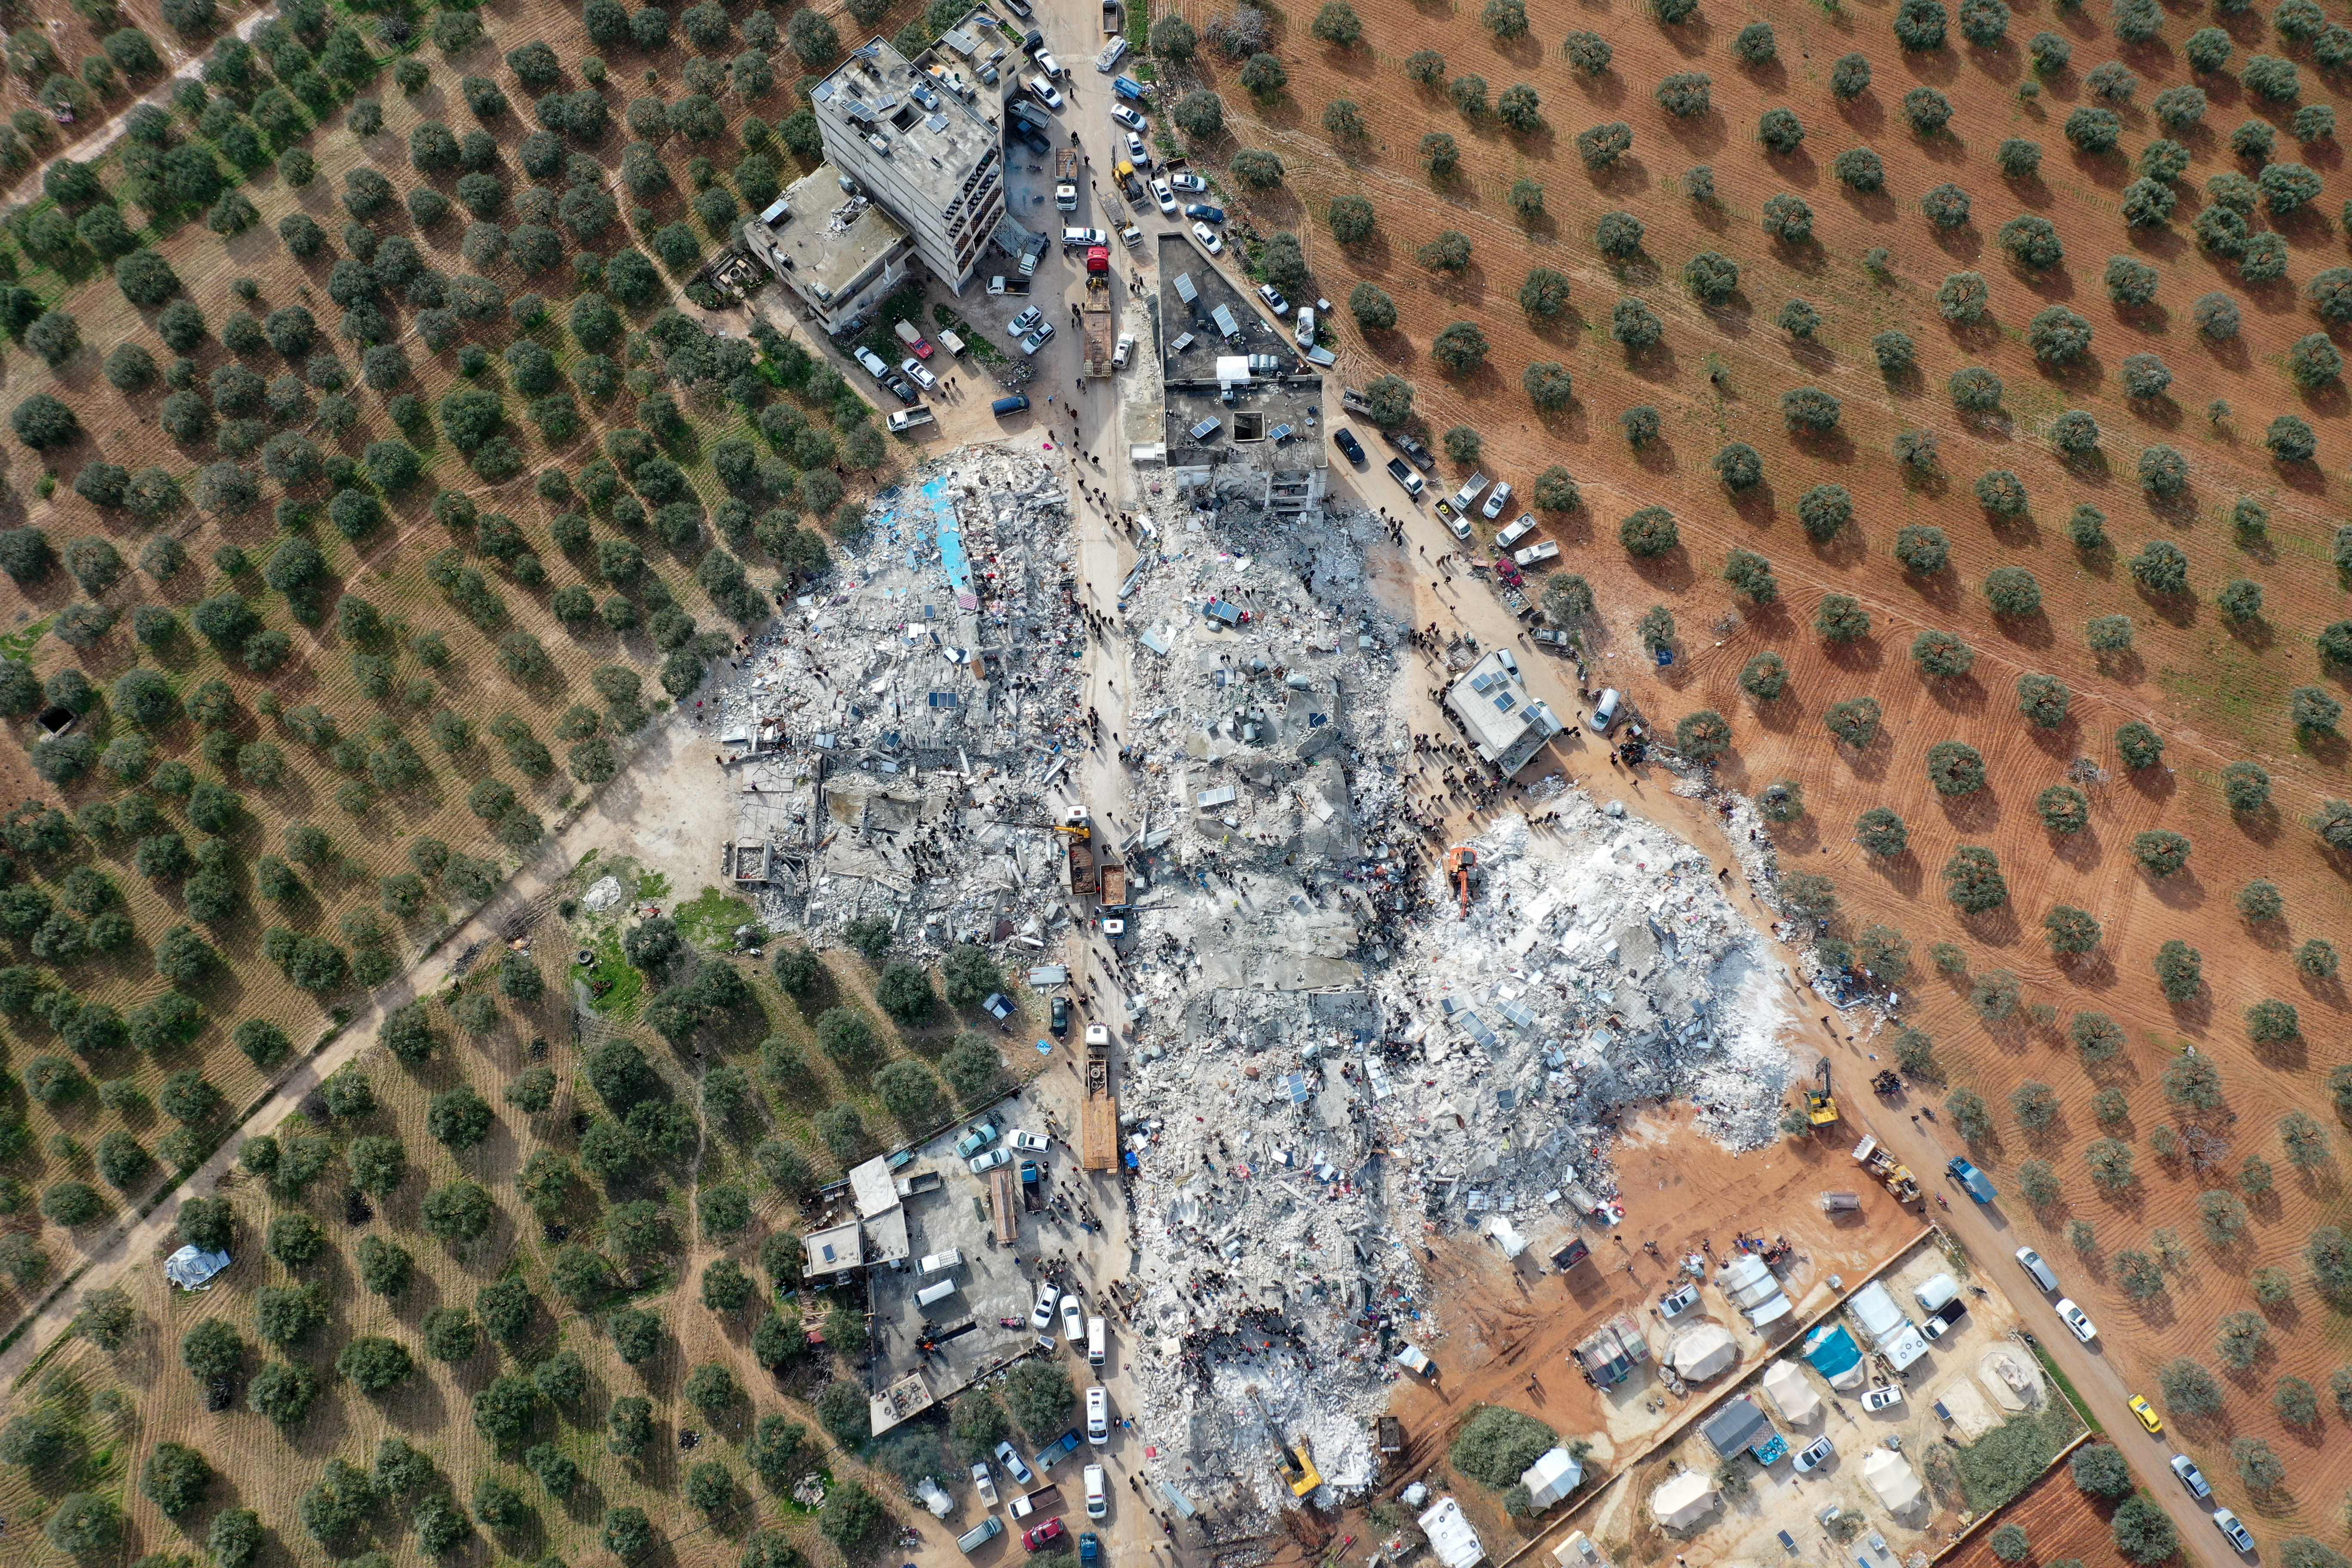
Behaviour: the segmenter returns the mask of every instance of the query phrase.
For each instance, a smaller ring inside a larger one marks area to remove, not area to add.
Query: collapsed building
[[[1505,816],[1457,858],[1427,837],[1408,797],[1412,735],[1391,704],[1409,634],[1365,575],[1381,525],[1362,510],[1328,506],[1302,517],[1213,489],[1191,489],[1153,507],[1150,552],[1123,589],[1133,647],[1127,759],[1133,770],[1124,848],[1155,889],[1130,940],[1131,1041],[1119,1112],[1135,1199],[1137,1370],[1164,1445],[1155,1478],[1220,1517],[1255,1522],[1299,1490],[1303,1448],[1322,1485],[1347,1493],[1373,1479],[1373,1422],[1415,1340],[1440,1334],[1423,1270],[1423,1229],[1517,1220],[1555,1229],[1614,1223],[1608,1142],[1622,1111],[1660,1100],[1693,1100],[1705,1131],[1736,1148],[1769,1141],[1793,1065],[1783,1046],[1780,973],[1698,850],[1547,777],[1534,786],[1548,826]]]
[[[1071,608],[1070,523],[1065,481],[1035,457],[993,447],[960,449],[875,500],[860,539],[841,545],[825,584],[789,604],[714,694],[711,728],[739,793],[724,867],[734,886],[755,900],[765,928],[825,933],[861,915],[890,918],[906,944],[940,950],[961,941],[1003,945],[1044,963],[1067,925],[1053,788],[1081,744],[1078,673],[1086,637]]]

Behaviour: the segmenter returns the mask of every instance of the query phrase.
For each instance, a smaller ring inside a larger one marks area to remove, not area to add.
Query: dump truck
[[[1091,824],[1083,807],[1072,807],[1055,830],[1064,842],[1066,876],[1070,891],[1080,896],[1092,896],[1099,888],[1095,853],[1091,844],[1092,833]]]
[[[1086,252],[1086,291],[1079,308],[1083,338],[1082,377],[1108,376],[1114,371],[1115,318],[1111,297],[1109,253],[1106,246],[1095,245]]]
[[[1111,1090],[1109,1072],[1110,1033],[1107,1025],[1094,1024],[1086,1026],[1085,1098],[1081,1110],[1080,1159],[1083,1170],[1106,1171],[1116,1168],[1118,1152],[1118,1123],[1117,1100]]]
[[[1074,212],[1078,205],[1078,181],[1080,155],[1076,148],[1066,148],[1055,152],[1055,196],[1056,207],[1065,212]]]

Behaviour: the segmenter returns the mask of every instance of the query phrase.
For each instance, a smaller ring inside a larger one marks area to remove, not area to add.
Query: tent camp
[[[1918,1475],[1899,1453],[1882,1447],[1874,1450],[1865,1460],[1863,1468],[1865,1481],[1889,1511],[1902,1513],[1913,1507],[1922,1497],[1924,1489]]]
[[[225,1252],[202,1250],[192,1245],[184,1245],[167,1258],[164,1267],[167,1277],[180,1289],[192,1291],[205,1289],[215,1276],[230,1267],[233,1258]]]
[[[1784,1359],[1776,1362],[1765,1371],[1761,1381],[1765,1392],[1786,1420],[1792,1424],[1806,1423],[1820,1412],[1822,1402],[1794,1362]]]
[[[1677,1333],[1670,1345],[1668,1359],[1675,1371],[1686,1381],[1698,1382],[1710,1378],[1731,1367],[1738,1359],[1738,1347],[1731,1333],[1718,1323],[1698,1323]]]
[[[1555,1447],[1543,1455],[1520,1476],[1520,1484],[1527,1489],[1532,1509],[1540,1510],[1567,1497],[1580,1486],[1583,1477],[1581,1467],[1565,1447]]]
[[[1689,1531],[1718,1506],[1720,1496],[1703,1473],[1688,1469],[1665,1482],[1653,1492],[1650,1503],[1654,1518],[1662,1528],[1673,1531]]]

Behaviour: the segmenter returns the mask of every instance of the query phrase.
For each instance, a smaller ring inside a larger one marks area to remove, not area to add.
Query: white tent
[[[1654,1518],[1663,1528],[1678,1531],[1690,1529],[1717,1507],[1721,1498],[1705,1476],[1696,1470],[1685,1470],[1654,1490],[1650,1502]]]
[[[1907,1461],[1898,1453],[1881,1447],[1873,1451],[1863,1465],[1864,1479],[1889,1511],[1900,1513],[1908,1510],[1922,1497],[1924,1489],[1918,1477]]]
[[[167,1278],[181,1289],[193,1291],[205,1289],[212,1279],[231,1265],[231,1257],[224,1251],[205,1252],[192,1245],[184,1245],[167,1258],[164,1267]]]
[[[1686,1381],[1698,1382],[1715,1376],[1733,1365],[1738,1359],[1738,1346],[1731,1333],[1719,1323],[1707,1322],[1694,1325],[1677,1333],[1669,1348],[1668,1359],[1675,1371]]]
[[[1485,1558],[1486,1551],[1455,1498],[1448,1495],[1418,1517],[1417,1522],[1426,1537],[1434,1554],[1446,1568],[1472,1568]]]
[[[1822,1402],[1795,1363],[1785,1359],[1774,1362],[1763,1373],[1762,1384],[1765,1391],[1786,1420],[1794,1425],[1809,1421],[1821,1410]]]
[[[1520,1484],[1528,1489],[1531,1505],[1537,1511],[1545,1509],[1573,1492],[1581,1483],[1583,1473],[1580,1466],[1565,1447],[1555,1447],[1543,1455],[1520,1476]]]

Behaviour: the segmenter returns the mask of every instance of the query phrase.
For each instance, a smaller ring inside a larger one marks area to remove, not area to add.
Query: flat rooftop
[[[1495,648],[1475,664],[1446,691],[1446,705],[1463,722],[1481,754],[1499,767],[1507,777],[1525,766],[1548,740],[1564,728],[1546,703],[1529,694],[1514,656],[1506,648]]]
[[[866,196],[846,195],[840,186],[841,171],[826,161],[788,188],[779,205],[751,221],[772,237],[773,248],[801,290],[820,299],[849,293],[894,251],[911,244],[908,232],[898,220]]]
[[[1322,379],[1304,373],[1294,339],[1265,314],[1257,299],[1241,293],[1188,237],[1164,233],[1160,239],[1160,313],[1163,338],[1164,437],[1170,468],[1189,468],[1218,464],[1285,471],[1309,469],[1320,460]],[[1234,374],[1235,363],[1258,360],[1258,369],[1244,379]],[[1219,421],[1218,429],[1197,438],[1191,432],[1209,418]],[[1225,335],[1225,321],[1239,329],[1235,336]],[[1269,356],[1279,363],[1271,371],[1263,363]],[[1286,424],[1290,433],[1275,438]]]
[[[974,80],[954,79],[955,58],[924,57],[939,68],[935,71],[911,62],[887,40],[877,37],[860,47],[809,93],[819,117],[846,122],[862,136],[882,138],[894,168],[919,184],[927,171],[938,173],[941,203],[955,195],[971,168],[1000,148],[1001,126],[982,110],[997,107],[1002,96],[993,89],[983,93]]]

